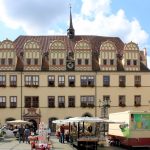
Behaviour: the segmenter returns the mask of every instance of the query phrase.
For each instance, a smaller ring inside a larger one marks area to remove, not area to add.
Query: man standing
[[[60,127],[60,142],[63,143],[64,143],[64,136],[65,128],[63,123]]]
[[[24,144],[24,129],[22,125],[21,125],[18,130],[19,136],[19,143],[21,143],[21,139],[22,140]]]
[[[25,138],[26,143],[29,143],[29,139],[28,138],[30,134],[30,131],[28,127],[26,127],[24,132]]]

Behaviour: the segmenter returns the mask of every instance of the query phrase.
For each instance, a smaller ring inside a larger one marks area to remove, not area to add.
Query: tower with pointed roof
[[[70,24],[68,29],[67,30],[67,35],[69,39],[73,39],[75,35],[75,31],[73,27],[72,19],[71,6],[70,4]]]

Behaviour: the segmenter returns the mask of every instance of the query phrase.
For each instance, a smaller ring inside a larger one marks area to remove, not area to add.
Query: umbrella
[[[64,124],[69,122],[65,121],[68,119],[60,119],[58,120],[53,120],[52,123],[59,124]]]
[[[26,124],[31,125],[33,123],[31,122],[30,122],[22,120],[15,120],[11,121],[7,121],[8,124],[13,124],[11,125],[20,124]]]
[[[70,118],[66,120],[69,122],[104,122],[104,119],[102,119],[98,117],[73,117],[75,118]]]

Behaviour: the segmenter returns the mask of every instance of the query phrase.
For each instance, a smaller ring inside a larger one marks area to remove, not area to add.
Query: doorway
[[[37,128],[38,128],[37,123],[34,119],[32,119],[28,121],[32,123],[32,125],[30,126],[33,131],[36,132]]]

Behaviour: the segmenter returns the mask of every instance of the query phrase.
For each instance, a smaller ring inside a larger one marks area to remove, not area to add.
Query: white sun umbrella
[[[12,121],[7,121],[8,124],[16,125],[14,124],[18,125],[19,124],[22,125],[20,124],[25,125],[26,124],[31,125],[33,123],[28,121],[22,120],[14,120]]]
[[[102,119],[98,117],[73,117],[75,118],[70,118],[66,120],[69,122],[104,122],[104,119]]]
[[[59,124],[65,124],[69,122],[65,121],[68,119],[59,119],[57,120],[53,120],[52,123]]]

